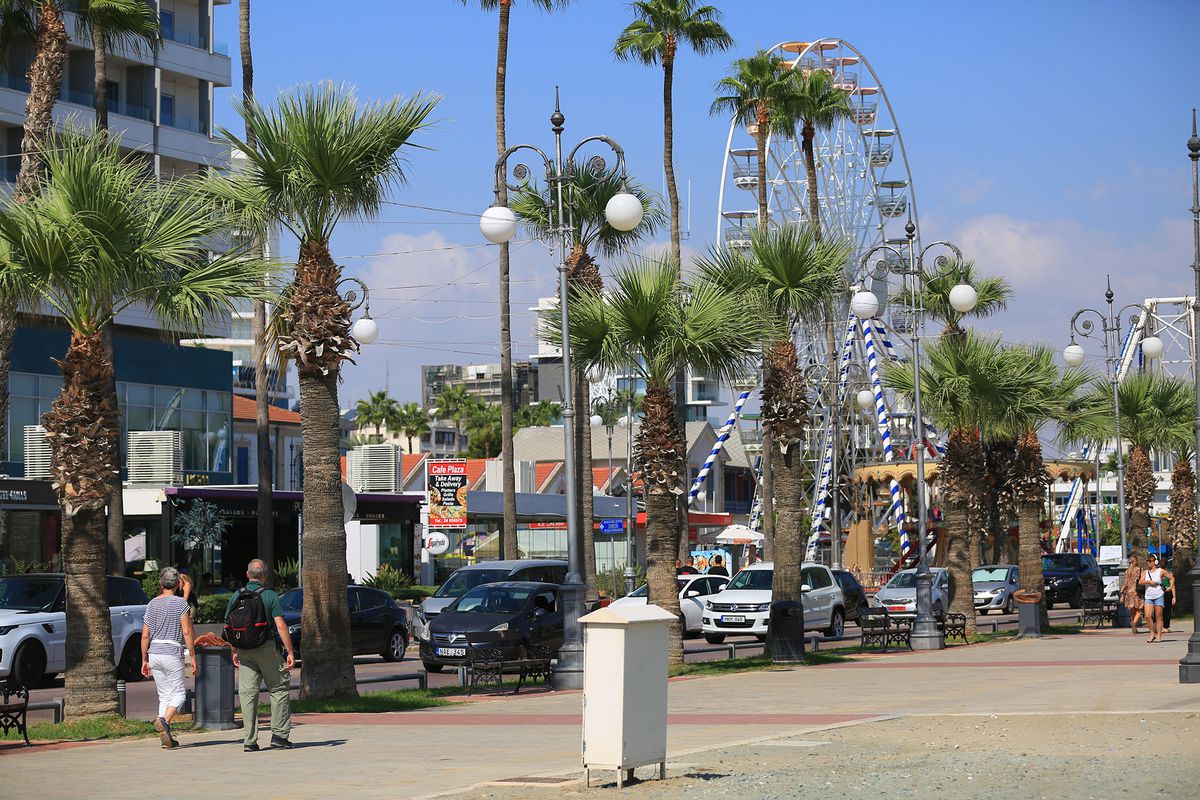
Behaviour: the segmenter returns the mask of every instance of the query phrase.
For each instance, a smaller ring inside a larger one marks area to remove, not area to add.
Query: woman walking
[[[1120,592],[1120,602],[1129,610],[1131,617],[1131,631],[1133,635],[1138,635],[1138,624],[1141,617],[1144,604],[1141,595],[1141,590],[1139,582],[1141,574],[1140,565],[1137,556],[1131,555],[1129,559],[1129,565],[1123,577]]]
[[[1163,571],[1158,567],[1156,556],[1148,555],[1148,567],[1141,576],[1139,583],[1145,587],[1144,610],[1151,638],[1147,642],[1161,642],[1162,624],[1162,614],[1164,591],[1162,587]]]
[[[171,724],[185,700],[183,651],[185,647],[191,656],[191,675],[196,676],[198,663],[195,656],[194,643],[194,630],[187,600],[174,594],[180,585],[181,575],[177,569],[168,566],[159,573],[160,594],[148,603],[145,615],[141,641],[142,659],[141,673],[147,677],[153,676],[159,699],[158,716],[155,721],[155,727],[159,734],[163,749],[171,749],[179,745],[172,734]]]

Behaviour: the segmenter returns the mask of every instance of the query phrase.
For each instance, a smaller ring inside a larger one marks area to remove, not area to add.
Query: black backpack
[[[224,638],[236,648],[256,648],[264,645],[271,639],[271,628],[261,596],[264,589],[260,588],[252,591],[244,588],[240,591],[228,616],[224,631]]]

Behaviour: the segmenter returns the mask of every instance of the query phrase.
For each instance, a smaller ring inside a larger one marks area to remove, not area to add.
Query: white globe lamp
[[[978,298],[975,288],[968,284],[964,283],[952,288],[949,294],[949,301],[952,308],[956,311],[964,314],[969,312],[976,306]]]
[[[1064,361],[1068,366],[1075,367],[1079,367],[1084,363],[1085,357],[1085,353],[1082,347],[1077,344],[1073,343],[1065,348],[1062,355]]]
[[[488,208],[480,217],[480,229],[484,237],[490,242],[500,244],[508,242],[515,236],[517,224],[514,212],[506,206],[495,205]]]
[[[874,404],[874,394],[869,390],[863,389],[858,392],[856,396],[856,402],[859,409],[865,412],[871,409]]]
[[[603,422],[603,418],[597,414],[593,414],[590,418],[590,423],[592,427],[600,426]]]
[[[878,311],[879,307],[879,300],[873,292],[867,290],[863,290],[856,293],[852,296],[850,304],[850,309],[853,314],[860,319],[870,319],[874,317]]]
[[[365,316],[354,322],[351,328],[351,334],[356,340],[362,344],[371,344],[377,340],[379,332],[378,324],[369,316]]]
[[[644,214],[644,208],[642,202],[635,196],[628,192],[620,192],[612,197],[606,205],[605,216],[610,226],[619,231],[625,232],[634,230],[642,221]]]
[[[1141,344],[1143,355],[1147,358],[1152,360],[1158,358],[1162,355],[1164,347],[1163,340],[1156,336],[1150,336],[1143,339]]]

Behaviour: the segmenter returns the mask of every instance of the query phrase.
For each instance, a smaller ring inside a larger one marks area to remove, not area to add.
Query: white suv
[[[41,686],[65,669],[66,622],[65,617],[66,601],[64,575],[51,573],[0,576],[0,678],[30,688]],[[109,576],[107,580],[108,602],[118,677],[130,682],[140,680],[140,637],[148,600],[139,582],[129,578]]]
[[[721,643],[728,634],[752,634],[763,640],[767,635],[770,604],[772,600],[773,562],[761,562],[746,567],[738,573],[721,592],[707,599],[702,620],[702,629],[706,640],[711,643]],[[828,636],[837,637],[843,634],[845,616],[843,594],[829,569],[817,563],[804,563],[801,568],[802,598],[805,630],[821,630]]]

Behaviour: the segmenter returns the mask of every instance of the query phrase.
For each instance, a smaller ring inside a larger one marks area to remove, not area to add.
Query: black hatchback
[[[387,661],[402,661],[410,638],[406,614],[387,592],[369,587],[352,585],[347,587],[347,598],[349,610],[352,648],[355,654],[379,654]],[[303,599],[303,589],[293,589],[280,596],[280,606],[298,658],[301,652],[301,622]]]
[[[1046,606],[1050,607],[1056,603],[1065,602],[1072,608],[1081,608],[1085,600],[1100,599],[1103,595],[1103,578],[1095,557],[1088,553],[1055,553],[1042,555],[1042,561]]]
[[[428,623],[428,638],[419,642],[421,660],[428,671],[437,672],[445,667],[465,664],[468,660],[467,633],[505,633],[504,642],[496,646],[507,651],[506,658],[520,658],[520,648],[534,645],[544,647],[556,654],[563,642],[563,617],[559,602],[559,585],[534,582],[508,581],[478,585],[467,591]]]
[[[836,582],[843,592],[845,604],[845,621],[850,622],[856,622],[859,618],[860,612],[868,609],[869,603],[864,588],[854,575],[846,570],[834,569],[832,572]]]

